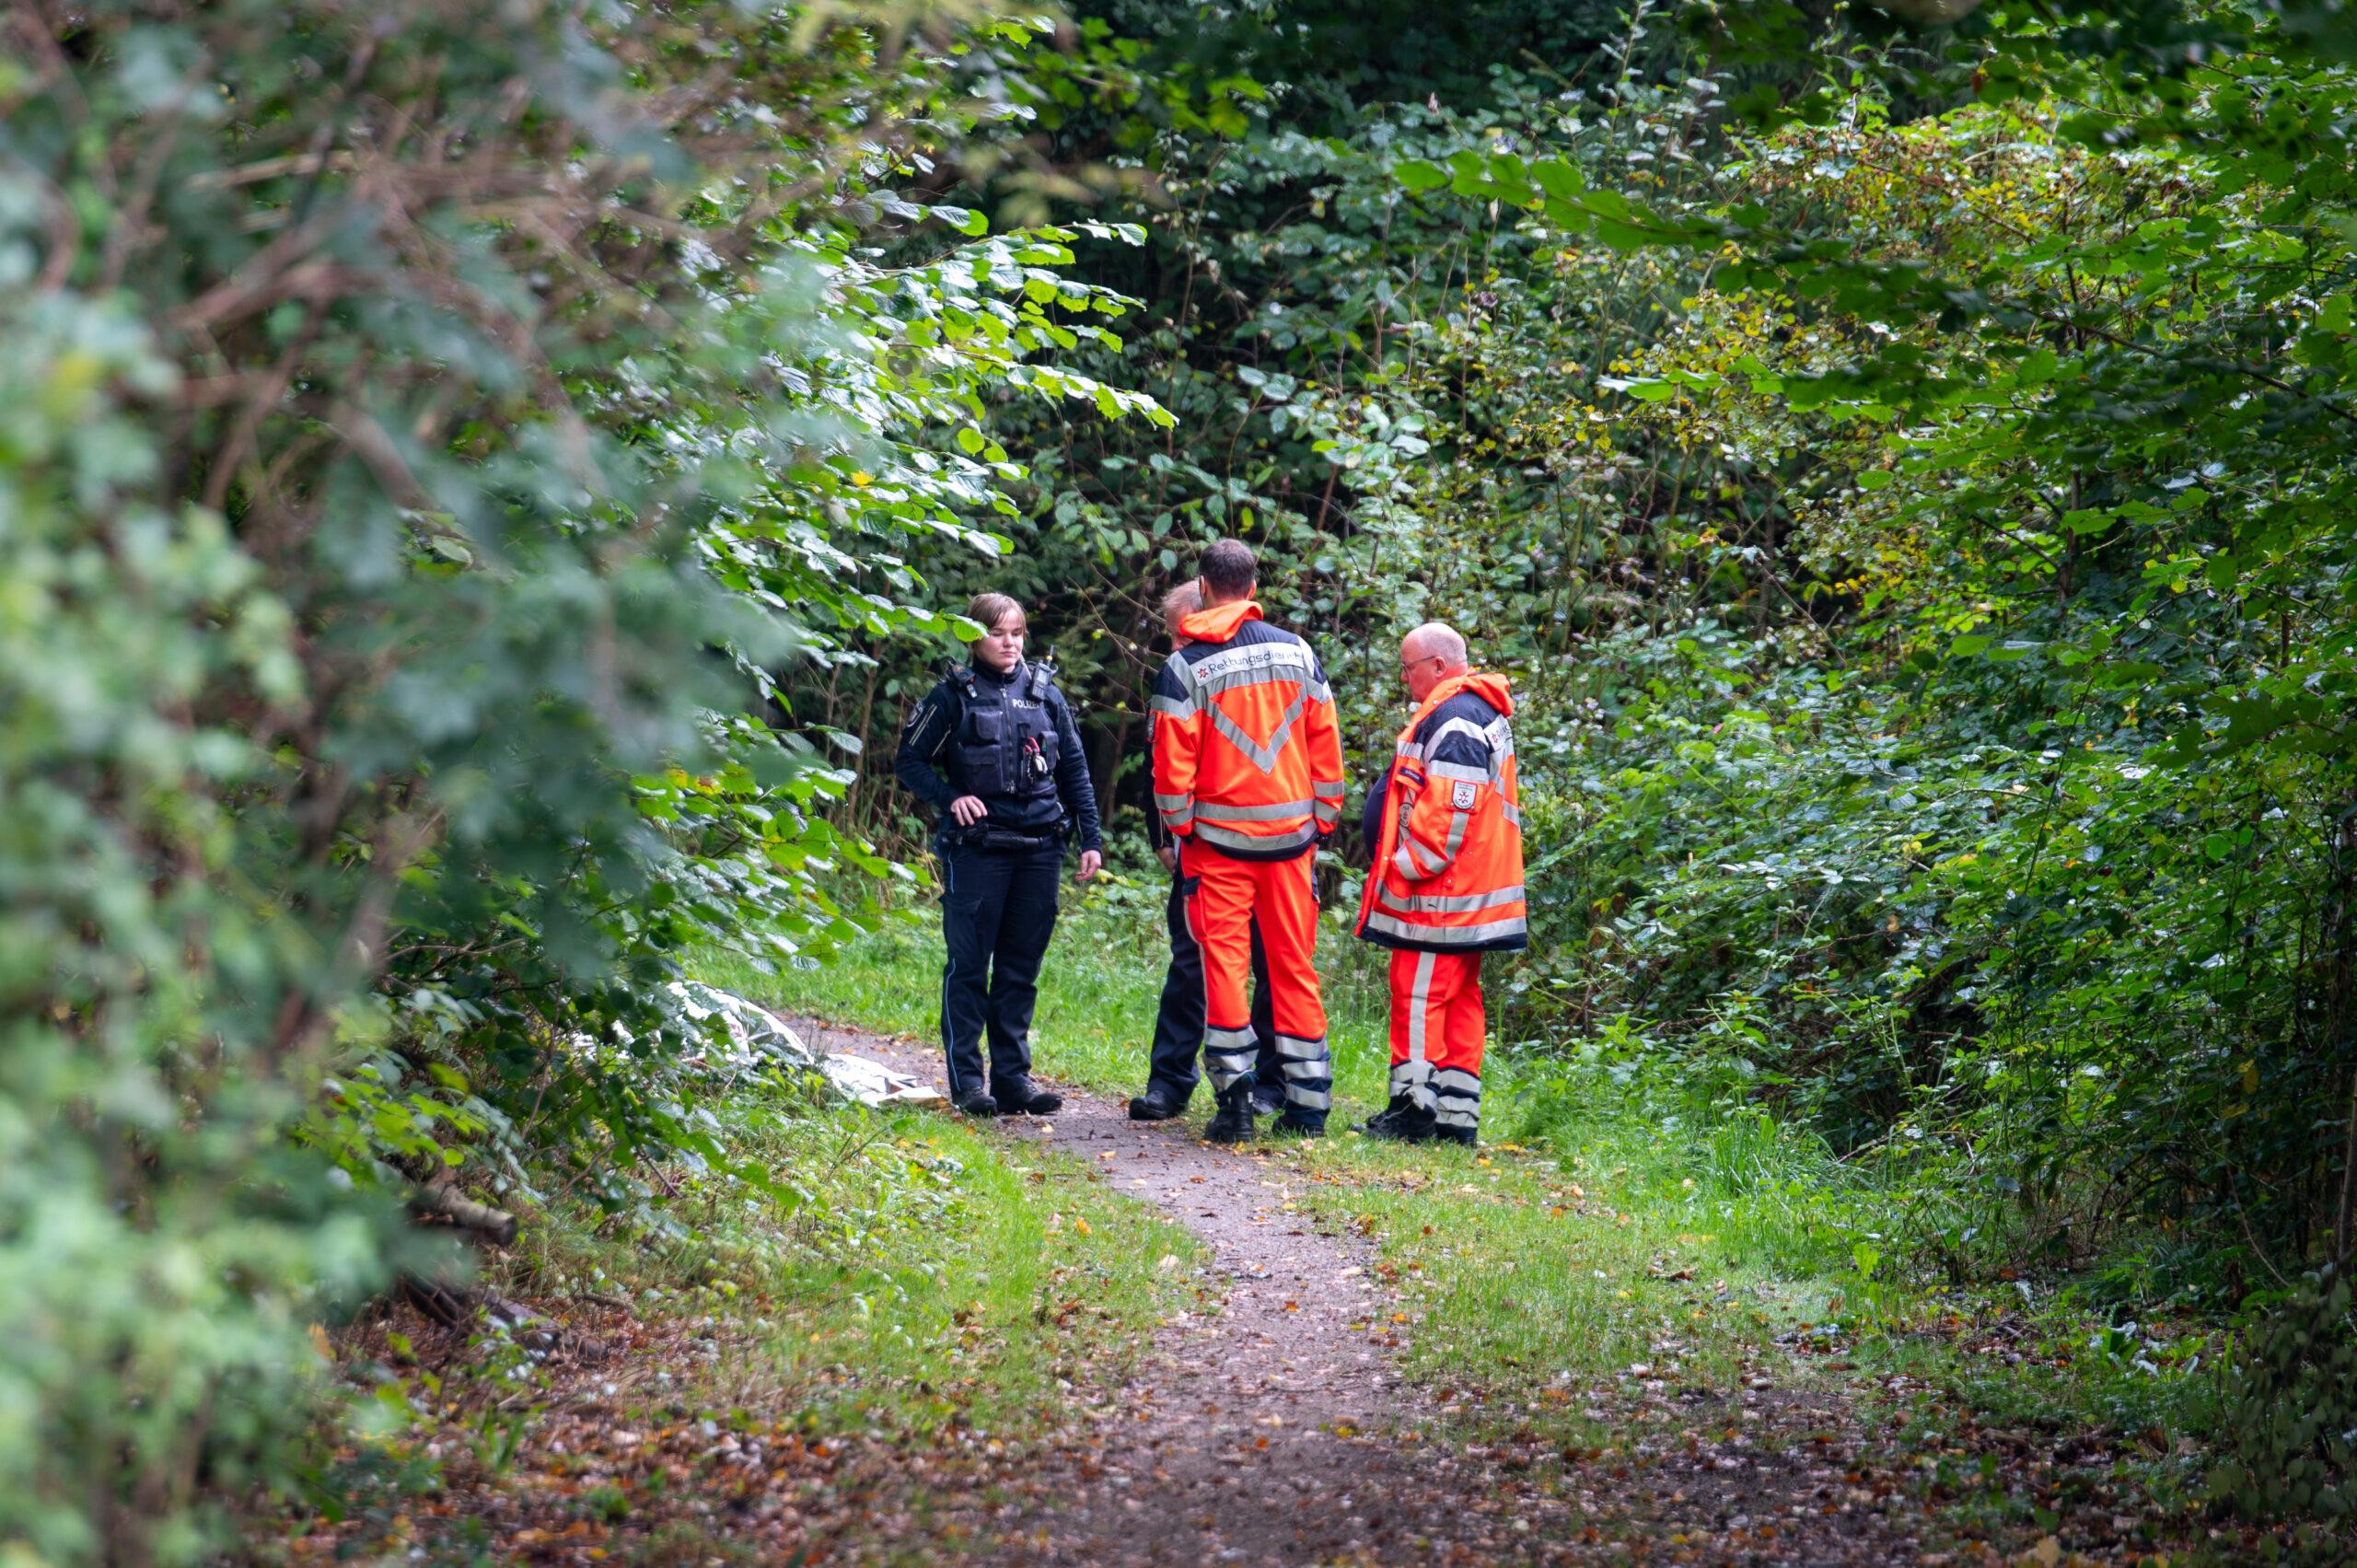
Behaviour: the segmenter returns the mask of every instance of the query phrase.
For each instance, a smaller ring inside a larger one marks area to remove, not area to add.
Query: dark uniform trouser
[[[1207,1007],[1202,951],[1189,924],[1185,901],[1194,878],[1174,877],[1166,913],[1171,956],[1162,993],[1151,1052],[1151,1082],[1167,1086],[1183,1101],[1198,1082],[1197,1058],[1206,1031]],[[1275,1044],[1273,1005],[1266,956],[1256,922],[1251,930],[1250,957],[1253,978],[1250,1022],[1258,1049],[1257,1082],[1281,1087],[1284,1080]]]
[[[987,1033],[991,1088],[1028,1076],[1030,1062],[1028,1036],[1036,1002],[1037,980],[1055,924],[1063,846],[1052,841],[1036,849],[1013,851],[945,846],[940,856],[944,871],[943,926],[947,956],[942,983],[941,1023],[952,1100],[985,1088],[981,1044]]]

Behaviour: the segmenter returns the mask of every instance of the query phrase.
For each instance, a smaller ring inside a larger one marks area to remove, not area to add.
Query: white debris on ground
[[[866,1057],[837,1052],[825,1057],[823,1070],[840,1092],[873,1108],[888,1103],[923,1103],[945,1100],[946,1097],[931,1086]]]
[[[717,1018],[724,1028],[728,1044],[723,1049],[715,1040],[705,1054],[708,1064],[724,1071],[753,1071],[774,1063],[821,1074],[842,1098],[871,1107],[934,1102],[945,1098],[934,1086],[869,1058],[847,1053],[825,1054],[807,1044],[783,1018],[754,1003],[699,981],[671,982],[668,988],[687,1017],[700,1024]]]

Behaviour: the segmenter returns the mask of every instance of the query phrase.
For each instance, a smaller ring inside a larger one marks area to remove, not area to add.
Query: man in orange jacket
[[[1257,914],[1268,966],[1275,1033],[1286,1102],[1274,1127],[1308,1135],[1321,1134],[1331,1102],[1331,1070],[1323,1007],[1314,961],[1317,912],[1313,854],[1340,821],[1344,767],[1333,701],[1320,664],[1305,640],[1267,624],[1252,598],[1258,569],[1248,546],[1225,539],[1207,548],[1199,564],[1205,608],[1181,619],[1178,629],[1189,640],[1166,661],[1154,691],[1154,793],[1161,821],[1179,845],[1179,875],[1194,885],[1188,900],[1192,929],[1203,951],[1207,1008],[1202,1054],[1219,1108],[1205,1133],[1213,1142],[1239,1142],[1254,1132],[1255,1044],[1249,1011],[1250,934]]]
[[[1356,934],[1391,949],[1390,1104],[1364,1129],[1374,1135],[1417,1143],[1437,1137],[1471,1145],[1476,1140],[1485,1026],[1479,974],[1483,952],[1526,947],[1527,936],[1517,788],[1510,724],[1513,703],[1504,677],[1470,671],[1464,639],[1446,624],[1432,621],[1412,631],[1401,645],[1401,675],[1417,710],[1396,739],[1394,758],[1382,787],[1370,796],[1362,823],[1372,856]]]

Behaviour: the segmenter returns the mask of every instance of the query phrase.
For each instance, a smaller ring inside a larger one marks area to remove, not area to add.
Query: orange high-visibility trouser
[[[1188,900],[1190,927],[1202,949],[1207,1006],[1203,1051],[1206,1073],[1216,1095],[1253,1072],[1258,1045],[1250,1021],[1251,929],[1257,916],[1267,962],[1277,1053],[1282,1060],[1286,1100],[1295,1110],[1321,1115],[1331,1106],[1331,1071],[1326,1021],[1314,959],[1317,915],[1313,853],[1281,861],[1239,860],[1195,839],[1182,847],[1181,875],[1197,884]]]
[[[1433,1111],[1441,1125],[1469,1128],[1477,1126],[1486,1021],[1480,982],[1481,954],[1393,950],[1390,965],[1391,1095]]]

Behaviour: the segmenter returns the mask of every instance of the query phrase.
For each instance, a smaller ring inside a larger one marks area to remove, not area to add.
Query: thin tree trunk
[[[2322,1050],[2349,1065],[2357,1054],[2357,797],[2342,801],[2330,826],[2333,864],[2319,953],[2323,970]],[[2345,1265],[2357,1249],[2357,1067],[2352,1067],[2351,1101],[2333,1246],[2335,1260]]]
[[[1111,725],[1098,729],[1105,744],[1100,745],[1098,758],[1092,761],[1092,782],[1097,796],[1100,824],[1109,833],[1115,801],[1120,763],[1126,755],[1134,715],[1150,678],[1143,666],[1132,664],[1120,691],[1118,715]]]
[[[873,705],[881,666],[879,660],[870,664],[863,696],[858,732],[861,745],[856,770],[862,784],[872,779],[880,781],[890,777],[888,762],[882,769],[871,769],[870,762],[874,745],[871,731]],[[854,790],[860,797],[854,815],[855,831],[865,838],[873,839],[877,836],[872,828],[871,790]]]

